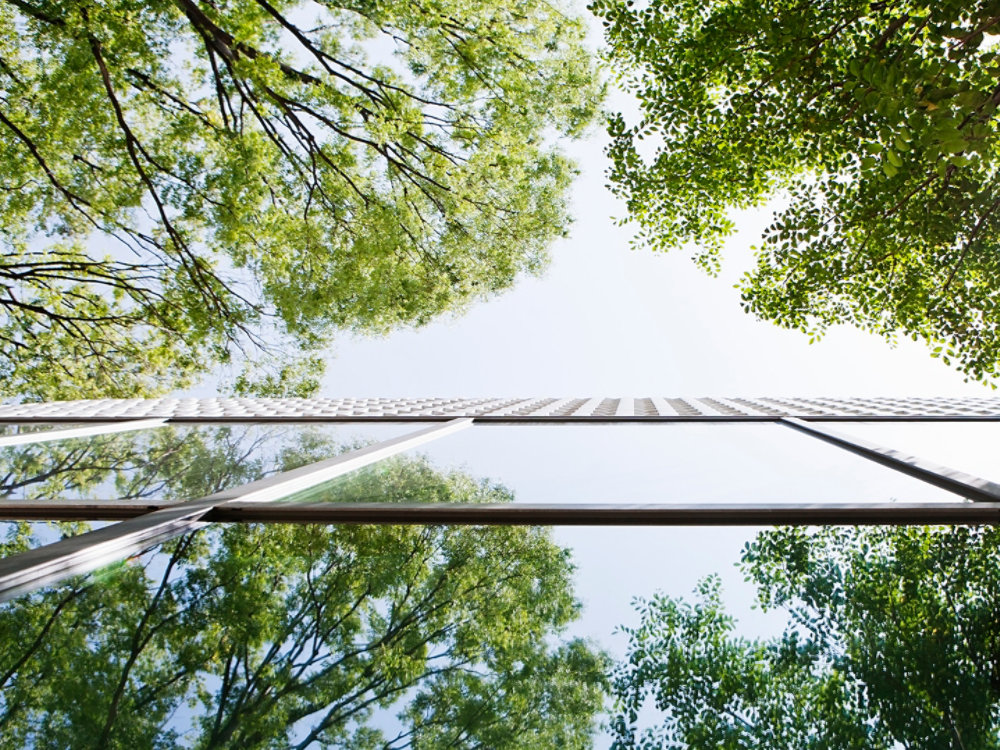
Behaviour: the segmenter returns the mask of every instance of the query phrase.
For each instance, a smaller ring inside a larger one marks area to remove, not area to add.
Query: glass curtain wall
[[[548,524],[812,523],[818,521],[916,523],[935,518],[975,523],[1000,512],[990,497],[1000,473],[988,450],[961,452],[952,447],[962,433],[985,443],[997,424],[968,425],[839,423],[832,438],[772,422],[495,423],[461,419],[426,422],[147,424],[107,431],[94,424],[7,425],[0,446],[0,503],[4,509],[0,587],[0,735],[9,747],[521,747],[586,747],[592,740],[605,705],[608,653],[566,630],[579,614],[572,556]]]

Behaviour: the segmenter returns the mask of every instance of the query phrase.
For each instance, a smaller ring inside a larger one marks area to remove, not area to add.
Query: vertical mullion
[[[141,552],[153,545],[206,525],[202,517],[214,508],[229,502],[254,503],[271,501],[312,487],[367,465],[471,426],[472,418],[458,418],[318,462],[281,473],[199,499],[179,504],[18,554],[0,560],[0,602],[75,575],[82,574]]]
[[[838,431],[832,430],[825,426],[795,418],[780,418],[779,423],[900,472],[975,501],[988,502],[1000,502],[1000,484],[934,463],[925,459],[905,454],[890,448]]]

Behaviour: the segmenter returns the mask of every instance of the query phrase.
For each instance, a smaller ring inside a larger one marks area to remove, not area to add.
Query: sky
[[[511,292],[475,305],[463,315],[380,338],[343,337],[332,348],[321,395],[403,397],[444,396],[551,397],[765,396],[992,395],[984,385],[963,382],[963,376],[930,357],[926,346],[907,340],[894,347],[877,337],[846,327],[837,328],[811,346],[806,335],[757,321],[741,311],[736,283],[752,262],[752,248],[772,214],[769,208],[737,215],[738,232],[728,242],[722,274],[714,279],[695,266],[684,248],[667,254],[629,248],[633,229],[614,222],[626,212],[605,186],[605,134],[596,129],[589,138],[566,148],[582,169],[572,191],[573,224],[570,236],[552,246],[552,263],[540,278],[523,278]]]

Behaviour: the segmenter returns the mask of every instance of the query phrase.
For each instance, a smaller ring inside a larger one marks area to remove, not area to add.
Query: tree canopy
[[[1000,7],[992,0],[802,2],[798,0],[655,0],[639,4],[617,0],[595,0],[591,6],[604,23],[614,67],[641,107],[641,120],[630,125],[620,113],[610,119],[610,181],[640,229],[639,240],[660,251],[694,243],[698,262],[716,270],[720,248],[734,227],[729,213],[777,199],[779,207],[758,248],[757,264],[742,281],[743,306],[756,316],[817,335],[833,324],[849,323],[891,338],[899,333],[930,343],[933,353],[975,379],[989,380],[1000,373],[1000,219],[998,114],[1000,53],[994,43],[1000,27]]]
[[[605,695],[606,657],[585,642],[563,638],[562,629],[578,615],[569,553],[552,542],[550,529],[525,527],[241,525],[215,525],[162,546],[155,552],[0,606],[0,747],[77,748],[209,748],[324,747],[395,750],[411,747],[588,748]],[[37,477],[27,468],[6,475],[97,491],[98,484],[112,481],[134,497],[199,496],[268,471],[328,456],[342,448],[308,430],[296,432],[272,457],[260,458],[248,432],[226,427],[209,438],[154,430],[121,459],[122,436],[107,436],[105,456],[98,447],[54,475]],[[457,473],[440,473],[422,459],[398,457],[340,479],[328,500],[363,501],[506,502],[511,496],[504,488]],[[32,547],[47,531],[19,523],[0,546],[0,554]],[[27,467],[31,462],[11,460],[8,465]]]
[[[557,148],[556,136],[577,137],[593,118],[602,92],[579,18],[555,2],[466,0],[351,2],[282,0],[119,2],[4,0],[0,10],[0,187],[0,379],[2,394],[49,398],[61,395],[131,396],[182,385],[207,367],[243,355],[257,371],[262,348],[276,358],[263,389],[278,390],[296,378],[281,352],[317,349],[338,328],[380,333],[394,326],[420,323],[510,286],[519,275],[541,269],[549,242],[567,230],[566,190],[574,169]],[[306,361],[302,383],[315,376],[315,362]],[[245,389],[259,385],[249,374],[237,382]]]
[[[993,750],[1000,742],[1000,532],[994,528],[829,528],[813,531],[783,529],[763,534],[744,551],[743,564],[765,608],[784,607],[790,615],[789,627],[780,638],[751,640],[736,636],[734,619],[725,613],[717,578],[702,583],[696,603],[661,596],[639,603],[640,626],[628,629],[629,657],[615,669],[614,684],[618,707],[613,724],[616,748],[757,748],[761,750],[939,748]],[[651,699],[662,714],[656,726],[641,728],[640,708]]]

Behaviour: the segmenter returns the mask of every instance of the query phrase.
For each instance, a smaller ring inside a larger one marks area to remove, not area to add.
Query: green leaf
[[[591,644],[564,636],[564,629],[579,616],[570,557],[543,527],[504,527],[237,524],[212,526],[161,545],[157,551],[9,602],[0,611],[0,671],[15,677],[3,685],[4,714],[3,745],[12,747],[171,748],[176,747],[287,748],[315,737],[318,745],[359,749],[389,746],[399,731],[416,747],[444,748],[461,736],[461,746],[521,750],[590,747],[605,703],[608,658]],[[330,433],[302,426],[295,430],[156,430],[26,446],[4,452],[4,471],[34,498],[57,496],[71,486],[94,498],[114,487],[169,500],[200,496],[342,453],[353,446],[330,441]],[[508,503],[514,498],[507,488],[457,472],[439,472],[421,457],[395,457],[313,492],[320,501],[366,502],[381,497],[391,502]],[[27,532],[0,540],[6,553],[40,543]],[[371,707],[392,708],[393,724],[387,729],[384,713]],[[68,536],[86,529],[63,527]]]

